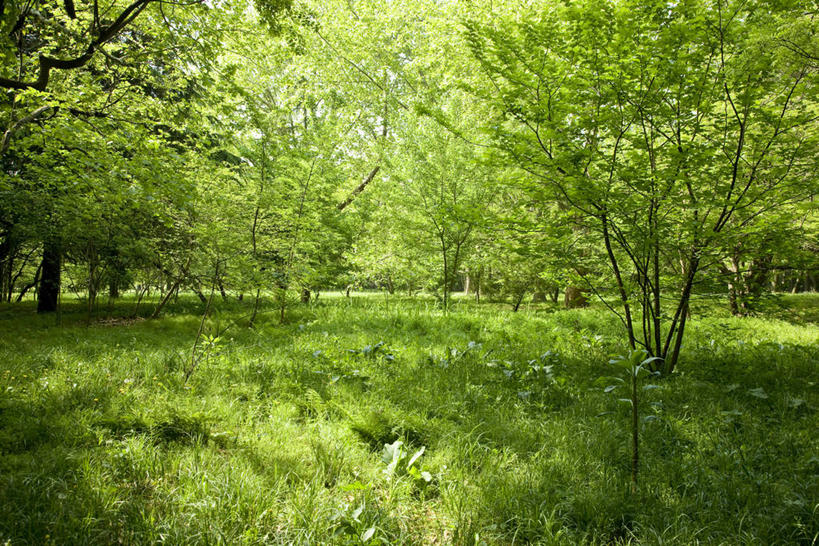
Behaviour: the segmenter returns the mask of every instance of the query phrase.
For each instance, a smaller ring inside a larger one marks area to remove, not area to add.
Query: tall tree
[[[471,48],[487,79],[475,92],[494,107],[495,116],[489,128],[499,149],[573,211],[582,234],[594,233],[607,256],[609,274],[615,283],[595,289],[610,288],[618,297],[621,317],[630,347],[641,346],[662,361],[664,372],[672,373],[678,361],[691,295],[703,269],[714,268],[720,241],[742,232],[757,218],[807,196],[816,159],[816,68],[783,46],[777,37],[782,21],[803,17],[796,4],[690,0],[670,5],[664,2],[582,2],[544,7],[523,23],[508,15],[491,23],[474,22],[467,24]]]

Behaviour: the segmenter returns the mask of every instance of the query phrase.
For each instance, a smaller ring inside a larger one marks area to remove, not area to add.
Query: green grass
[[[275,312],[263,313],[253,331],[244,326],[250,303],[223,305],[208,323],[208,332],[239,321],[183,384],[202,305],[194,298],[183,298],[159,319],[85,324],[82,302],[67,301],[61,324],[34,314],[32,302],[0,308],[0,540],[15,544],[98,544],[121,543],[280,544],[355,543],[372,528],[372,543],[541,544],[816,544],[819,536],[819,338],[816,296],[787,296],[768,317],[733,319],[711,304],[692,319],[678,374],[644,392],[646,413],[659,417],[642,425],[640,489],[636,496],[629,494],[628,408],[599,386],[597,378],[610,374],[609,355],[624,351],[619,323],[599,308],[563,312],[547,305],[510,313],[508,305],[462,302],[446,317],[429,300],[360,295],[350,300],[324,293],[314,305],[292,307],[286,325],[278,326]],[[427,448],[416,465],[432,476],[430,483],[402,472],[390,476],[380,451],[399,438],[413,451]],[[114,317],[131,312],[133,302],[119,303]]]

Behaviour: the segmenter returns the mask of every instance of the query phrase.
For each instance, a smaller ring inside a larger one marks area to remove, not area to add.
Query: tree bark
[[[6,301],[7,296],[10,300],[11,294],[11,288],[9,280],[11,276],[12,262],[13,257],[11,249],[10,239],[10,235],[7,235],[0,244],[0,301]]]
[[[208,300],[208,299],[202,292],[200,288],[193,288],[193,289],[195,293],[202,303],[206,304]],[[173,289],[170,291],[173,292]]]
[[[366,189],[367,185],[372,182],[372,181],[380,169],[380,165],[376,165],[373,169],[361,184],[357,187],[355,189],[348,198],[337,206],[337,211],[342,211],[353,202],[358,195]]]
[[[153,319],[158,318],[162,310],[174,294],[176,289],[181,281],[180,279],[169,289],[160,302],[152,314],[150,318]],[[139,303],[137,301],[137,306]]]
[[[257,315],[260,298],[261,289],[257,287],[257,291],[254,300],[254,304],[252,314],[250,318],[249,325],[250,329],[254,327],[255,320]]]
[[[41,263],[35,273],[35,276],[32,282],[26,285],[22,288],[15,301],[17,303],[21,302],[27,292],[32,288],[38,285],[42,269],[42,263]]]
[[[588,305],[588,301],[579,288],[572,286],[568,286],[565,291],[564,298],[564,306],[569,309],[587,307]]]
[[[109,281],[109,297],[112,299],[116,299],[120,297],[120,286],[118,275],[114,274]]]
[[[521,291],[517,298],[517,299],[514,305],[513,312],[518,312],[520,306],[526,293],[525,291]]]
[[[58,302],[61,285],[61,275],[62,251],[58,242],[52,241],[46,241],[44,244],[42,261],[41,266],[41,276],[38,293],[38,298],[37,313],[47,313],[57,311]]]

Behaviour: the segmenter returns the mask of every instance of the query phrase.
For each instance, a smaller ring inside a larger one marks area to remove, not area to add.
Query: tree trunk
[[[520,306],[523,300],[525,295],[525,291],[522,291],[518,296],[516,301],[514,305],[513,312],[518,312]]]
[[[251,317],[249,323],[249,327],[253,329],[255,321],[257,315],[260,298],[261,289],[257,287],[257,290],[254,301],[254,305]]]
[[[311,290],[308,288],[303,288],[302,290],[300,300],[301,298],[301,303],[305,303],[306,304],[310,302],[311,298]]]
[[[208,300],[208,299],[202,292],[199,288],[194,288],[194,291],[197,296],[203,304],[207,304]],[[173,287],[170,291],[170,293],[174,291]]]
[[[637,494],[639,461],[639,424],[638,401],[637,378],[637,374],[633,373],[631,380],[631,387],[632,413],[631,417],[632,447],[631,476],[631,494]]]
[[[280,298],[280,324],[284,324],[287,299],[287,292],[286,288],[280,288],[279,294]]]
[[[175,292],[176,289],[181,281],[180,279],[169,289],[160,302],[151,316],[151,320],[152,319],[158,318],[161,312],[164,307],[168,302]],[[136,304],[139,305],[139,300]]]
[[[95,253],[89,252],[90,257],[89,261],[88,280],[87,316],[87,324],[90,324],[93,312],[94,304],[96,300],[97,290],[97,262]]]
[[[143,286],[137,285],[136,289],[137,291],[137,299],[131,316],[136,317],[138,312],[139,306],[143,298],[149,290],[149,284],[147,283]]]
[[[38,293],[38,298],[37,313],[43,313],[53,312],[57,311],[60,288],[61,288],[61,272],[62,252],[59,244],[53,241],[46,241],[44,244],[42,261],[41,266],[41,276]]]
[[[736,287],[734,282],[728,282],[728,295],[729,305],[730,311],[733,316],[739,316],[740,314],[737,291]]]
[[[33,281],[22,288],[15,301],[18,303],[21,302],[26,293],[32,288],[38,285],[41,273],[42,267],[42,263],[41,263],[35,273]]]
[[[572,286],[568,286],[565,291],[564,296],[564,306],[569,309],[587,307],[588,305],[588,301],[579,288]]]
[[[116,299],[120,297],[120,292],[119,279],[116,274],[111,277],[109,284],[109,297],[112,299]]]
[[[11,294],[11,290],[10,282],[12,266],[13,255],[10,242],[10,236],[7,236],[0,244],[0,301],[7,301],[7,297],[10,301]]]

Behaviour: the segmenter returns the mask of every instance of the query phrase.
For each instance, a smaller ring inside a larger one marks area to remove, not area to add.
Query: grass
[[[261,314],[255,329],[244,328],[249,304],[223,304],[207,324],[210,334],[237,320],[184,384],[202,306],[195,298],[182,298],[157,320],[85,322],[82,302],[67,302],[61,325],[33,313],[32,302],[0,308],[0,540],[13,544],[201,543],[252,544],[380,543],[437,544],[815,544],[819,542],[819,329],[815,323],[819,301],[815,295],[789,296],[767,317],[733,319],[712,306],[693,318],[678,373],[643,393],[645,414],[658,417],[642,424],[639,494],[630,495],[628,408],[598,384],[600,376],[611,375],[609,355],[624,351],[619,323],[599,308],[561,312],[547,305],[510,313],[507,305],[460,302],[447,317],[424,299],[358,295],[350,300],[324,293],[316,304],[292,307],[287,324],[279,325],[275,313]],[[415,466],[432,478],[428,482],[402,470],[390,474],[381,450],[399,438],[410,454],[426,447]],[[131,312],[134,302],[123,301],[113,311],[113,317]]]

